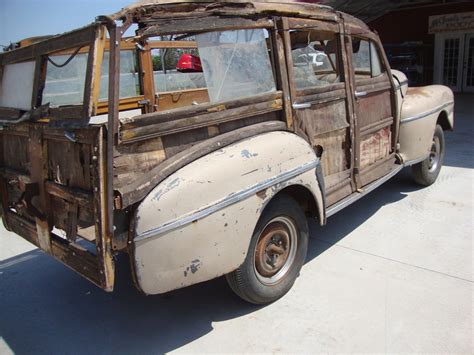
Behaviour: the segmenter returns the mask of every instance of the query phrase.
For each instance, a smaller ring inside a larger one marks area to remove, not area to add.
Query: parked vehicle
[[[245,300],[259,304],[272,302],[290,290],[305,260],[308,242],[307,215],[324,225],[331,216],[378,187],[407,166],[413,166],[414,179],[423,186],[434,184],[443,163],[445,144],[443,131],[453,129],[453,94],[449,88],[437,86],[409,89],[404,74],[390,69],[378,36],[359,20],[325,6],[287,1],[198,1],[167,1],[132,5],[113,15],[99,17],[89,26],[0,54],[0,185],[2,213],[4,225],[105,290],[114,290],[114,255],[119,252],[128,253],[136,286],[146,294],[159,294],[225,275],[232,289]],[[308,47],[307,53],[325,53],[314,60],[295,63],[294,54]],[[181,72],[177,61],[185,55],[196,63]],[[134,38],[122,38],[122,34],[134,24],[138,24]]]

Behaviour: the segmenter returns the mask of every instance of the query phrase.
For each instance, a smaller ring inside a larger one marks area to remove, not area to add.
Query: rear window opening
[[[26,111],[31,109],[31,101],[33,93],[33,89],[35,72],[35,61],[28,61],[14,64],[9,64],[4,67],[3,72],[2,79],[0,83],[0,107],[12,108]]]

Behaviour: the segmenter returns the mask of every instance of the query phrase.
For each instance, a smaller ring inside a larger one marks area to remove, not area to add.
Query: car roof
[[[335,10],[329,6],[317,3],[293,0],[260,0],[251,2],[246,0],[223,0],[219,1],[201,0],[141,0],[126,7],[114,14],[110,16],[113,20],[123,20],[130,19],[138,23],[142,21],[149,23],[152,19],[168,18],[175,13],[184,16],[188,15],[192,17],[196,15],[218,15],[220,10],[227,14],[239,16],[252,15],[269,15],[309,18],[333,21],[338,21],[342,19],[350,25],[363,31],[369,31],[368,26],[362,21],[350,15]]]
[[[219,7],[223,7],[239,9],[246,7],[249,9],[253,8],[256,13],[262,12],[285,13],[293,8],[296,11],[306,10],[306,12],[322,12],[336,14],[336,12],[332,7],[324,5],[293,0],[260,0],[251,2],[246,0],[223,0],[219,1],[201,0],[141,0],[123,8],[123,9],[110,16],[114,19],[119,19],[129,15],[134,15],[139,11],[147,10],[151,11],[154,9],[164,8],[171,9],[174,7],[188,8],[191,15],[193,6],[203,8],[208,8],[210,12]]]

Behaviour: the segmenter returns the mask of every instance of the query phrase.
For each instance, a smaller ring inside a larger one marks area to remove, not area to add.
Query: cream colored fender
[[[253,232],[263,209],[273,196],[289,185],[302,185],[312,193],[319,210],[321,221],[324,213],[323,199],[316,175],[316,171],[319,161],[310,145],[304,140],[293,133],[280,131],[262,134],[230,145],[197,160],[174,173],[155,188],[141,203],[136,211],[133,247],[133,258],[136,280],[142,291],[147,294],[158,294],[215,278],[235,270],[244,262]]]
[[[405,165],[410,165],[426,159],[429,154],[437,121],[442,111],[446,114],[450,128],[453,128],[453,124],[454,96],[451,90],[447,87],[439,85],[431,85],[433,86],[409,88],[404,97],[401,111],[399,140],[400,146],[399,151]]]

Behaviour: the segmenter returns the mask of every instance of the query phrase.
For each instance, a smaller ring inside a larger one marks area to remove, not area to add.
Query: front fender
[[[290,132],[272,132],[259,135],[233,144],[199,159],[181,169],[159,184],[140,204],[136,212],[134,224],[133,255],[136,280],[141,290],[147,294],[157,294],[215,278],[238,268],[245,259],[252,234],[263,209],[270,199],[283,188],[296,184],[304,186],[312,192],[319,209],[323,213],[322,196],[316,176],[316,168],[319,162],[312,148],[305,140]]]
[[[454,96],[451,90],[447,87],[439,85],[431,85],[433,86],[409,88],[403,102],[400,121],[400,132],[399,139],[400,147],[399,152],[405,164],[409,165],[424,159],[429,155],[429,153],[436,124],[442,112],[447,115],[449,127],[453,127]]]

